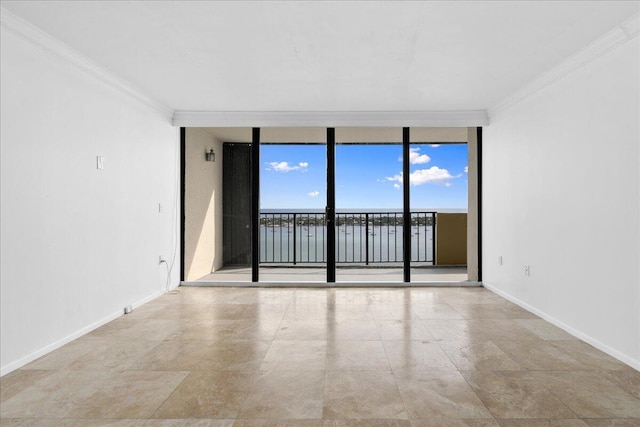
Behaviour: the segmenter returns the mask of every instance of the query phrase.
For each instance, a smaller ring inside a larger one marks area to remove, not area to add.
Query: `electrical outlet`
[[[501,256],[498,257],[498,262],[499,266],[502,266],[503,264],[503,257]]]
[[[529,265],[525,265],[524,270],[525,276],[530,276],[530,267]]]

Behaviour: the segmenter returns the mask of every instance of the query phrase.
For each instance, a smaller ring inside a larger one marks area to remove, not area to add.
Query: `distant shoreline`
[[[336,209],[336,213],[389,213],[402,212],[402,208],[392,209],[378,208],[366,209],[368,208],[352,209],[347,208],[345,209]],[[260,213],[270,214],[285,213],[324,213],[325,209],[298,209],[281,208],[277,209],[260,209]],[[467,209],[436,208],[435,208],[412,208],[410,212],[426,212],[449,213],[468,213]]]

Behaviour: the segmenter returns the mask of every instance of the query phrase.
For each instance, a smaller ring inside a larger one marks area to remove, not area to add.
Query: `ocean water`
[[[261,225],[260,230],[260,263],[292,264],[294,260],[298,263],[320,263],[326,261],[326,225],[311,224],[295,226],[284,221],[273,221],[268,225]],[[367,227],[361,224],[353,223],[336,227],[336,263],[401,263],[403,255],[403,226],[394,223],[391,225],[371,224]],[[424,224],[411,227],[412,262],[433,262],[433,226]]]

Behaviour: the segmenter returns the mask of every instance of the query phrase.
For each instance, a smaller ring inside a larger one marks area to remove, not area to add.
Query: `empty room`
[[[196,426],[619,427],[640,425],[640,1],[20,1],[0,0],[0,426]]]

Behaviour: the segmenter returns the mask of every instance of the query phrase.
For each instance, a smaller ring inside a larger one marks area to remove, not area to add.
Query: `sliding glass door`
[[[336,133],[335,175],[336,207],[335,235],[336,282],[360,282],[364,284],[374,282],[401,282],[403,278],[403,195],[400,183],[402,164],[402,128],[337,128]]]
[[[411,282],[458,282],[467,280],[467,238],[468,158],[466,138],[466,128],[456,134],[452,131],[446,134],[439,132],[439,128],[412,128],[409,161],[411,199]]]
[[[326,282],[327,248],[327,231],[325,214],[326,196],[326,130],[322,128],[262,128],[261,133],[260,156],[260,213],[259,236],[260,282],[276,283],[281,282]]]

